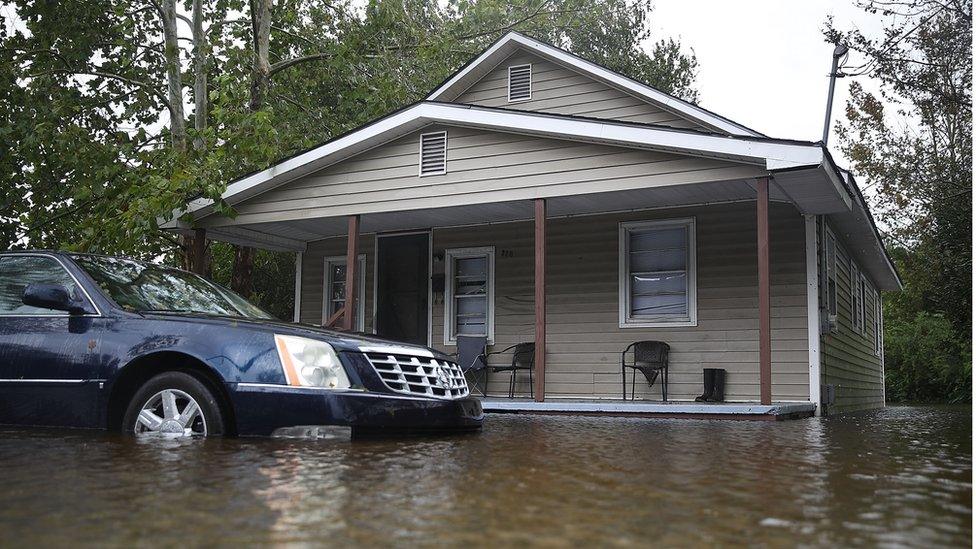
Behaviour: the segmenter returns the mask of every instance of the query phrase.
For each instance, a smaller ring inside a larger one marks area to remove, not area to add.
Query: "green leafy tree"
[[[160,230],[159,223],[197,197],[215,200],[218,215],[234,216],[234,210],[219,200],[228,182],[424,97],[439,82],[506,31],[518,30],[571,50],[678,96],[694,100],[695,59],[673,41],[659,42],[647,53],[638,46],[649,38],[650,0],[524,0],[520,2],[451,0],[447,2],[372,0],[364,5],[343,0],[300,0],[273,3],[269,0],[116,0],[57,3],[17,0],[7,5],[17,20],[0,33],[0,97],[8,107],[0,111],[0,207],[0,233],[9,246],[63,248],[125,254],[189,265],[189,240]],[[230,284],[248,295],[273,295],[268,289],[254,286],[262,260],[253,250],[236,248],[230,260],[223,251],[212,259],[211,271],[226,272],[223,261],[232,261]]]
[[[842,32],[829,24],[826,34],[830,42],[843,42],[864,57],[864,64],[842,69],[849,75],[870,75],[882,85],[879,94],[870,93],[856,81],[850,85],[851,97],[846,108],[846,123],[837,126],[841,147],[855,169],[866,181],[865,191],[886,230],[886,240],[904,279],[906,291],[886,296],[884,306],[886,318],[886,368],[890,400],[968,398],[971,383],[972,159],[972,0],[914,0],[906,2],[863,1],[858,6],[891,22],[880,37],[867,37],[857,30]]]

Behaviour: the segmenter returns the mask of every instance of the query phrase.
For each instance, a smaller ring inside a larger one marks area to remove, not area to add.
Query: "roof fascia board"
[[[707,111],[691,103],[679,99],[565,51],[514,32],[505,36],[487,49],[472,62],[463,68],[436,89],[427,97],[428,101],[443,100],[466,76],[509,44],[515,43],[537,54],[573,68],[578,71],[626,91],[674,113],[688,117],[714,128],[733,135],[763,137],[760,133],[730,121]],[[492,62],[492,68],[498,65],[502,59]]]
[[[608,143],[621,146],[650,148],[700,156],[717,156],[744,161],[763,162],[768,170],[796,168],[823,164],[825,158],[821,147],[813,144],[787,143],[762,140],[746,140],[728,136],[679,131],[655,127],[643,127],[595,120],[532,114],[528,112],[501,110],[488,110],[459,105],[424,103],[425,115],[435,122],[475,126],[483,129],[536,134],[563,139]]]
[[[874,220],[873,216],[851,172],[844,170],[843,173],[845,179],[850,185],[856,195],[856,204],[861,210],[867,220],[873,234],[876,247],[884,259],[887,266],[896,281],[898,289],[902,290],[904,286],[899,273],[886,249],[881,235]]]

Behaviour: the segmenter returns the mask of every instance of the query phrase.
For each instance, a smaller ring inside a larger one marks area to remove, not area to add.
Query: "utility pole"
[[[848,51],[848,46],[841,44],[835,46],[832,58],[832,66],[830,74],[829,87],[825,117],[823,130],[822,143],[826,146],[829,137],[832,108],[836,79],[845,75],[838,72],[839,60],[847,55]]]

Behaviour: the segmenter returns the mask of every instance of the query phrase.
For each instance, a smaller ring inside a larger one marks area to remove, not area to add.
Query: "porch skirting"
[[[482,399],[482,404],[486,413],[556,414],[563,415],[614,416],[648,417],[686,419],[737,419],[773,421],[813,417],[816,405],[809,402],[774,402],[767,405],[755,403],[719,403],[673,402],[553,399],[541,402],[525,399],[489,398]]]

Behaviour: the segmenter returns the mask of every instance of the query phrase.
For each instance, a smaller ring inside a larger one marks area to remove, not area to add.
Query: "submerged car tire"
[[[169,371],[155,376],[140,387],[128,404],[122,423],[123,433],[139,436],[150,435],[173,436],[221,436],[224,432],[223,416],[215,395],[203,382],[188,373],[177,371]]]

